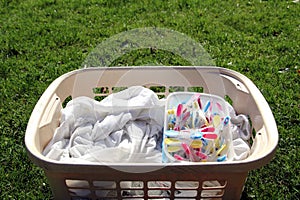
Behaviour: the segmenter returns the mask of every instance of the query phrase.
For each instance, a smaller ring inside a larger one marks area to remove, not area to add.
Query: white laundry
[[[234,152],[234,160],[237,161],[246,159],[249,156],[250,152],[250,147],[248,143],[249,138],[250,140],[251,135],[250,124],[248,119],[246,115],[242,114],[237,115],[233,107],[228,103],[227,104],[227,105],[229,109],[229,114],[231,119],[232,125],[231,127],[233,148]]]
[[[160,145],[158,142],[162,134],[164,107],[164,103],[158,99],[157,95],[150,90],[140,86],[134,86],[118,93],[110,95],[102,101],[99,102],[87,97],[79,97],[72,100],[67,105],[62,111],[61,124],[56,130],[52,139],[46,147],[43,152],[46,157],[57,160],[67,162],[79,161],[86,162],[161,162],[161,154]]]

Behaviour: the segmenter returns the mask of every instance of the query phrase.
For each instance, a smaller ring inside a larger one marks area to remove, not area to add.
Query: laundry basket
[[[227,69],[215,67],[204,67],[200,66],[194,67],[170,67],[160,66],[148,67],[119,67],[79,69],[65,74],[55,80],[46,90],[39,100],[34,109],[29,120],[25,136],[25,142],[28,154],[34,163],[43,169],[48,179],[55,199],[100,199],[236,199],[240,199],[247,176],[249,171],[260,167],[268,163],[274,155],[278,140],[278,134],[276,124],[271,111],[265,99],[255,85],[246,77],[237,72]],[[76,163],[64,163],[46,158],[41,152],[51,139],[55,130],[59,126],[60,112],[67,100],[80,96],[87,96],[97,99],[112,93],[115,89],[125,88],[134,85],[141,85],[155,90],[159,97],[167,97],[171,92],[179,90],[184,91],[200,90],[204,92],[217,95],[225,98],[229,98],[236,112],[248,115],[252,125],[252,136],[249,142],[251,146],[251,152],[247,159],[241,161],[186,163],[118,163],[105,164],[101,163],[84,164]],[[164,191],[165,196],[157,196],[155,191]],[[134,196],[129,196],[128,191],[136,191]],[[186,196],[181,195],[180,191],[188,191]],[[127,184],[133,182],[137,184]]]

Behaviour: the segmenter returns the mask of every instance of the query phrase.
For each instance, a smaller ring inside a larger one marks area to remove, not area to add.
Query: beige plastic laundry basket
[[[278,140],[278,134],[276,124],[271,111],[265,99],[255,85],[246,77],[235,71],[216,67],[148,67],[120,67],[79,69],[65,74],[55,80],[46,90],[37,103],[31,115],[26,132],[25,141],[29,156],[33,162],[44,170],[50,184],[55,199],[138,199],[240,199],[248,172],[267,164],[274,155]],[[68,99],[80,96],[86,96],[94,98],[107,95],[113,92],[115,88],[122,88],[139,84],[150,88],[159,88],[158,95],[166,97],[169,93],[178,89],[187,90],[201,88],[204,92],[230,98],[236,112],[250,115],[253,131],[253,136],[250,141],[251,147],[251,155],[246,159],[241,161],[188,163],[113,163],[109,164],[97,163],[89,164],[71,163],[64,163],[46,158],[41,153],[43,149],[52,138],[55,128],[59,126],[60,113],[63,103]],[[134,190],[137,195],[128,197],[128,191]],[[155,195],[161,190],[165,191],[165,197]],[[181,196],[179,191],[187,191],[188,196]],[[133,181],[137,187],[131,186]]]

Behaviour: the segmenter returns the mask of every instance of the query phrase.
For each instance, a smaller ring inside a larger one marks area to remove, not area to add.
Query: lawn
[[[104,0],[81,1],[73,0],[68,2],[60,0],[0,0],[0,153],[0,199],[51,199],[51,192],[47,181],[42,170],[34,165],[27,157],[24,142],[24,137],[27,123],[34,106],[43,92],[54,79],[67,72],[79,68],[92,50],[101,42],[119,33],[137,28],[150,27],[158,27],[177,31],[186,35],[201,44],[214,60],[217,66],[233,69],[249,77],[258,87],[270,105],[277,124],[280,138],[275,158],[266,166],[250,172],[241,199],[300,199],[300,164],[299,160],[300,130],[300,7],[299,1],[265,1],[261,0],[249,1],[207,1],[177,0],[170,2],[165,1],[129,0],[116,1]],[[168,52],[144,50],[127,53],[112,64],[117,65],[145,65],[152,63],[163,65],[187,65],[186,61]]]

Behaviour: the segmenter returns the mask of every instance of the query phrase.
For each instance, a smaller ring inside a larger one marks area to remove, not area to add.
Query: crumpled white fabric
[[[251,136],[250,124],[248,119],[246,115],[242,114],[237,115],[233,107],[228,103],[227,104],[227,105],[229,109],[229,113],[231,120],[232,143],[233,143],[234,156],[233,160],[237,161],[246,159],[249,155],[250,153],[250,147],[248,143],[249,140]]]
[[[62,111],[60,125],[56,130],[52,139],[42,153],[47,157],[56,160],[68,162],[161,162],[160,137],[162,136],[162,132],[164,109],[164,102],[160,101],[154,92],[146,88],[139,86],[133,86],[123,91],[110,95],[100,102],[87,97],[79,97],[72,100],[67,105]]]

